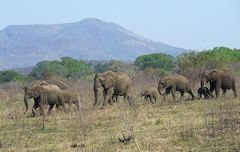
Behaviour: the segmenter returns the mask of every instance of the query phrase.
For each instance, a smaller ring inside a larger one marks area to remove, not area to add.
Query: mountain
[[[152,53],[161,52],[175,56],[181,53],[184,49],[173,47],[163,43],[153,41],[133,33],[114,23],[106,22],[92,18],[88,18],[79,22],[71,23],[47,25],[17,25],[9,26],[0,31],[0,69],[6,69],[20,67],[26,67],[35,65],[38,62],[44,60],[49,60],[58,59],[64,56],[69,56],[76,59],[93,60],[109,60],[113,59],[122,60],[128,60],[130,61],[141,55]]]

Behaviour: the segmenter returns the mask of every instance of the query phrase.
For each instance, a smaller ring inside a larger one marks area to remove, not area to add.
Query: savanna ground
[[[23,91],[20,85],[14,84],[2,85],[0,89],[0,150],[4,152],[11,151],[57,151],[91,151],[95,152],[116,151],[152,151],[225,151],[240,151],[240,97],[233,99],[233,93],[229,90],[227,97],[218,99],[188,101],[189,95],[185,94],[185,100],[171,103],[171,107],[169,107],[168,101],[172,101],[170,94],[165,102],[160,97],[155,105],[136,97],[139,92],[145,85],[157,87],[157,79],[153,80],[139,80],[134,82],[133,97],[134,95],[134,105],[129,107],[127,103],[124,103],[122,97],[119,98],[119,102],[110,107],[102,109],[92,109],[94,98],[91,81],[69,81],[72,87],[76,89],[81,96],[81,107],[79,113],[73,110],[65,115],[62,111],[54,109],[51,115],[44,120],[41,116],[35,117],[31,117],[31,110],[25,115],[23,115],[25,108],[23,100]],[[135,137],[128,145],[119,142],[118,138],[122,138],[123,134],[126,136],[131,135]],[[34,103],[29,101],[31,105]]]

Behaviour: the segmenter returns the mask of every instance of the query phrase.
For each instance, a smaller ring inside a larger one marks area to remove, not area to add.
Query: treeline
[[[114,60],[107,62],[88,62],[86,61],[73,59],[69,57],[64,57],[59,60],[49,61],[45,61],[39,62],[30,74],[26,75],[20,74],[11,70],[5,71],[0,71],[0,83],[8,82],[13,81],[25,81],[31,79],[40,79],[53,76],[57,76],[65,78],[82,78],[82,79],[93,76],[97,72],[102,72],[107,70],[128,72],[130,74],[135,74],[140,72],[151,75],[154,74],[159,76],[163,76],[168,75],[171,73],[178,73],[183,74],[188,77],[194,80],[198,78],[202,71],[206,69],[219,68],[228,68],[233,65],[239,65],[236,63],[240,62],[240,50],[235,49],[231,49],[224,47],[217,47],[211,50],[204,50],[200,52],[196,51],[188,51],[183,53],[175,58],[169,55],[161,53],[157,53],[146,55],[141,56],[136,59],[133,63]]]

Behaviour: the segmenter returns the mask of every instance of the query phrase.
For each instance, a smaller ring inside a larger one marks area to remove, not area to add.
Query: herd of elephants
[[[66,113],[68,110],[65,106],[67,103],[70,107],[74,103],[79,111],[79,96],[77,92],[71,89],[67,84],[62,81],[56,80],[43,80],[29,87],[24,87],[24,101],[26,108],[25,114],[28,110],[28,99],[34,98],[34,104],[32,108],[32,115],[36,117],[36,109],[39,107],[41,115],[45,116],[44,109],[44,105],[50,105],[47,114],[48,116],[51,112],[52,108],[56,105],[57,109],[60,105]],[[98,106],[98,101],[99,93],[103,91],[103,106],[106,106],[106,103],[113,104],[113,102],[117,102],[118,96],[123,96],[125,101],[126,99],[131,107],[133,100],[131,91],[132,85],[132,81],[127,73],[121,72],[106,71],[102,73],[98,73],[95,75],[93,88],[95,99],[93,106],[94,107]],[[198,90],[198,98],[210,98],[214,97],[213,92],[215,89],[215,97],[218,98],[220,90],[221,88],[224,96],[226,91],[230,89],[234,92],[234,97],[237,97],[236,86],[234,75],[230,71],[226,70],[211,69],[203,72],[201,78],[201,86]],[[160,78],[157,89],[153,88],[149,88],[145,90],[141,90],[140,95],[146,99],[149,99],[153,103],[155,102],[159,93],[163,97],[164,101],[166,96],[171,93],[174,101],[176,91],[180,92],[182,98],[185,92],[189,93],[194,101],[195,97],[191,89],[190,84],[188,80],[185,76],[179,75],[173,75]],[[204,86],[205,82],[209,82],[210,88]],[[160,92],[163,89],[165,89],[165,93]]]

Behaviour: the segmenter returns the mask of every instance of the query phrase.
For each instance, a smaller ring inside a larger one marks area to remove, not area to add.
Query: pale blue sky
[[[240,48],[240,0],[154,0],[72,0],[0,0],[0,29],[2,29],[9,25],[34,24],[49,24],[73,22],[79,21],[83,19],[91,17],[100,19],[105,21],[114,22],[136,33],[153,40],[188,49],[198,49],[198,50],[210,48],[217,46],[225,46],[233,48]]]

